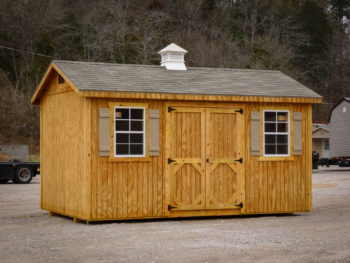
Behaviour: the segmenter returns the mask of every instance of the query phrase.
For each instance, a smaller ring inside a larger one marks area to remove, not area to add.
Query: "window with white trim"
[[[145,107],[115,107],[114,110],[114,153],[115,157],[145,157]]]
[[[329,139],[325,139],[324,142],[324,150],[329,150]]]
[[[289,146],[290,142],[289,129],[289,111],[264,111],[264,132],[263,136],[264,150],[264,156],[289,156]]]

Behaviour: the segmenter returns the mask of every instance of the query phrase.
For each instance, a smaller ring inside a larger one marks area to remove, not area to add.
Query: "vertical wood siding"
[[[311,105],[307,104],[295,104],[293,105],[280,105],[282,106],[289,106],[292,112],[302,112],[302,155],[298,156],[293,156],[293,160],[273,161],[261,161],[257,156],[250,156],[249,150],[246,155],[247,160],[246,167],[246,213],[250,214],[261,213],[279,213],[303,211],[307,211],[311,210],[311,155],[312,147],[311,143],[312,137],[311,131],[312,127]],[[247,112],[252,111],[258,111],[263,105],[257,105],[249,104],[247,107]],[[250,146],[250,134],[247,135],[247,150]],[[250,123],[247,119],[246,124],[246,130],[250,131]],[[277,110],[279,105],[273,104],[265,104],[265,106],[275,106]]]
[[[90,133],[89,126],[90,128],[90,100],[78,96],[72,91],[66,90],[62,92],[57,89],[57,79],[53,78],[48,95],[41,100],[41,188],[41,207],[48,210],[66,215],[83,218],[88,218],[90,215],[91,196],[90,181],[90,162],[89,158],[91,145],[85,139]]]
[[[125,102],[149,102],[149,109],[160,109],[160,155],[149,157],[147,161],[128,161],[122,162],[108,161],[108,157],[99,157],[99,108],[107,108],[109,102],[118,101],[111,99],[90,99],[77,96],[75,92],[62,89],[56,92],[52,90],[41,99],[42,142],[41,146],[42,178],[42,208],[75,217],[91,220],[156,217],[168,216],[165,188],[166,177],[165,160],[165,126],[166,102],[157,100],[125,100]],[[244,117],[245,133],[245,153],[243,157],[245,170],[243,201],[245,205],[241,212],[246,214],[291,212],[311,210],[311,119],[311,104],[239,103],[245,106]],[[281,106],[288,106],[292,112],[302,112],[302,156],[293,156],[292,160],[270,161],[262,160],[257,156],[250,156],[250,111],[260,111],[262,106],[279,108]],[[195,132],[182,131],[180,123],[191,123],[200,130],[200,122],[197,123],[195,114],[186,114],[186,119],[178,119],[176,138],[187,141],[187,146],[199,141]],[[185,176],[177,183],[196,184],[187,200],[192,200],[202,191],[198,176],[191,178],[185,174],[195,170],[186,164],[180,172]],[[237,214],[237,210],[215,211],[177,211],[179,216]],[[228,106],[235,108],[238,104],[224,103],[195,102],[198,107],[216,106]],[[200,147],[196,146],[190,148],[191,156],[201,156]],[[234,180],[229,175],[221,180]],[[226,120],[224,125],[236,125]],[[227,189],[228,192],[233,192],[237,189]],[[55,89],[55,81],[50,86]],[[219,157],[222,149],[217,149]],[[217,173],[221,174],[220,166]],[[181,153],[185,158],[187,153]],[[219,197],[224,200],[228,197]]]
[[[160,109],[160,155],[149,157],[149,161],[108,162],[108,157],[98,157],[98,114],[99,108],[108,108],[108,102],[113,102],[113,100],[97,99],[93,99],[91,116],[92,122],[92,131],[91,135],[92,149],[92,178],[91,182],[92,196],[91,202],[92,206],[91,219],[108,219],[150,217],[159,217],[164,215],[163,198],[164,198],[163,185],[164,178],[163,171],[163,159],[164,153],[163,149],[164,127],[164,111],[162,102],[150,102],[149,109]],[[129,100],[126,102],[133,102]]]

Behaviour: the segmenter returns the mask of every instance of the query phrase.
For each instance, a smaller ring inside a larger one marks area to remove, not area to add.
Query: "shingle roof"
[[[128,92],[151,93],[190,94],[215,95],[249,96],[294,97],[322,98],[320,95],[279,71],[255,70],[214,68],[201,68],[189,67],[187,71],[181,71],[167,70],[163,67],[148,65],[132,65],[105,63],[65,61],[55,60],[53,62],[79,90],[86,91],[107,91]]]

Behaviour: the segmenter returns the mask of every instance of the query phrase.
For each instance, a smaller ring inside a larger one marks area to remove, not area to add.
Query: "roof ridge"
[[[105,62],[84,61],[79,61],[61,60],[54,60],[51,62],[56,63],[62,63],[83,64],[93,64],[100,65],[117,66],[138,67],[143,67],[160,68],[160,65],[148,64],[125,64],[121,63]],[[252,69],[231,68],[215,67],[187,67],[188,69],[197,70],[204,70],[208,69],[213,70],[237,71],[246,72],[257,72],[276,73],[282,73],[282,72],[278,70]]]

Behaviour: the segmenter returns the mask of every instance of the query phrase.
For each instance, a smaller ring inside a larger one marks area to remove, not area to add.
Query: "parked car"
[[[339,167],[350,167],[350,157],[342,157],[339,163]]]
[[[6,183],[10,180],[11,180],[15,183],[22,184],[26,184],[30,183],[33,177],[40,173],[40,163],[38,162],[22,162],[18,160],[14,159],[13,159],[8,162],[0,162],[0,183],[2,184]]]
[[[328,158],[321,158],[320,160],[319,158],[318,165],[323,166],[325,165],[328,166],[332,163],[331,162]]]

